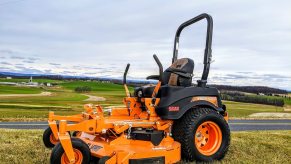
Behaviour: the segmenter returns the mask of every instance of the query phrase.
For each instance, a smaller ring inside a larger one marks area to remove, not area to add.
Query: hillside
[[[237,91],[250,93],[259,94],[257,93],[270,94],[287,94],[289,93],[285,90],[263,86],[238,86],[222,85],[209,85],[215,87],[220,90],[233,91]]]

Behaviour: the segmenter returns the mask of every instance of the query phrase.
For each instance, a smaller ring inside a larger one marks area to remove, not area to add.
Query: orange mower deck
[[[141,161],[144,159],[156,158],[160,158],[160,161],[164,163],[175,163],[181,160],[180,153],[180,143],[176,142],[170,137],[164,138],[160,144],[155,147],[151,142],[145,141],[133,140],[127,139],[127,136],[123,135],[114,140],[108,141],[100,136],[91,136],[92,138],[90,139],[86,137],[89,134],[82,134],[79,138],[83,140],[84,142],[88,144],[91,151],[91,155],[100,158],[107,156],[111,158],[106,163],[129,163],[130,159],[132,161],[134,160]]]

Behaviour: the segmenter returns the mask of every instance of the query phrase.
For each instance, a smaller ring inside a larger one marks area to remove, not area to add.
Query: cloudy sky
[[[140,0],[123,1],[69,0],[0,0],[0,71],[4,72],[38,73],[116,77],[120,77],[127,63],[131,63],[129,77],[142,79],[150,74],[157,74],[158,69],[151,55],[156,53],[165,67],[169,66],[171,61],[175,29],[183,22],[203,12],[211,14],[214,20],[213,53],[214,60],[209,77],[209,83],[233,85],[263,85],[291,90],[291,1],[244,0],[240,1],[186,1],[180,0],[172,1]],[[201,76],[206,27],[203,21],[183,31],[181,36],[179,57],[189,57],[194,59],[195,63],[194,74],[196,80]]]

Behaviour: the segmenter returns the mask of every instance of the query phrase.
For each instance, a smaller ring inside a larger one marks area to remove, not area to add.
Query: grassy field
[[[223,163],[276,163],[280,164],[283,163],[290,163],[291,159],[291,131],[251,131],[249,132],[232,132],[232,137],[230,149]]]
[[[65,91],[58,91],[50,90],[53,94],[52,96],[32,97],[26,97],[16,98],[12,97],[0,98],[0,120],[4,121],[7,120],[29,120],[30,118],[41,119],[47,118],[49,111],[55,111],[56,114],[66,115],[78,113],[83,111],[82,105],[86,103],[82,101],[88,97],[77,93]]]
[[[231,145],[229,151],[222,163],[269,163],[279,163],[277,164],[286,163],[290,163],[291,157],[291,131],[254,131],[250,132],[233,132],[231,138],[232,136]],[[21,163],[31,164],[36,163],[49,163],[50,150],[45,148],[43,145],[41,137],[42,137],[42,130],[14,130],[0,129],[0,141],[1,145],[0,150],[0,164]]]
[[[285,105],[291,105],[291,98],[284,98],[284,101]]]
[[[56,114],[65,115],[80,113],[83,109],[83,104],[90,103],[99,104],[105,107],[111,105],[117,105],[122,104],[122,99],[125,95],[123,86],[114,84],[95,82],[74,81],[72,82],[64,81],[60,82],[58,87],[55,87],[43,89],[37,88],[29,88],[32,89],[39,90],[39,92],[44,91],[53,93],[51,96],[23,97],[1,97],[0,102],[0,121],[32,120],[37,120],[46,119],[48,115],[48,111],[55,111]],[[93,90],[89,93],[85,93],[92,95],[105,97],[107,101],[97,102],[82,101],[88,98],[88,97],[80,93],[77,93],[72,90],[79,86],[90,86]],[[23,93],[21,88],[15,88],[10,89],[12,90],[14,89],[14,94]],[[5,86],[3,88],[10,88],[13,86]],[[0,94],[2,91],[0,87]],[[132,90],[132,88],[129,89]]]
[[[72,82],[65,82],[60,85],[64,87],[63,88],[70,90],[74,90],[77,86],[78,87],[88,86],[93,90],[88,94],[98,96],[105,97],[107,101],[105,102],[101,102],[101,104],[106,106],[111,105],[115,105],[122,104],[122,100],[125,95],[124,87],[121,85],[109,83],[105,83],[97,82],[99,83],[93,82],[74,81]],[[133,87],[129,87],[129,91],[133,91]]]
[[[0,121],[32,120],[45,120],[48,115],[48,111],[55,111],[56,114],[67,115],[78,113],[83,111],[83,105],[87,103],[99,104],[105,107],[112,105],[122,105],[122,100],[125,95],[124,89],[122,85],[107,83],[96,82],[78,81],[71,81],[49,80],[47,81],[58,83],[56,87],[37,88],[9,86],[0,86],[0,94],[31,94],[43,92],[51,92],[52,96],[39,96],[31,97],[33,96],[23,97],[0,97]],[[231,118],[246,117],[252,113],[263,112],[283,112],[283,108],[275,106],[234,102],[226,101],[224,102],[227,106],[227,109]],[[98,96],[105,97],[107,101],[95,102],[82,101],[88,98],[88,97],[80,93],[74,92],[74,88],[84,86],[88,86],[93,90],[87,94]],[[11,79],[11,81],[22,81],[27,79]],[[34,79],[35,81],[46,82],[45,79]],[[133,87],[129,87],[130,91],[132,91]],[[0,79],[2,81],[8,81],[5,79]]]
[[[249,117],[247,116],[254,113],[263,112],[282,112],[284,111],[283,107],[274,106],[270,105],[254,104],[250,103],[246,103],[227,101],[222,102],[226,105],[228,113],[229,112],[229,117],[236,117],[234,118],[241,117]]]
[[[41,92],[42,90],[41,88],[31,87],[24,87],[14,86],[0,85],[0,94],[36,94]]]

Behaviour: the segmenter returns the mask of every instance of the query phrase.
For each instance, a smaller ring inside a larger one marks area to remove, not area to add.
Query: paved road
[[[291,130],[291,120],[230,120],[229,122],[231,131],[236,131],[255,130]],[[45,129],[47,126],[47,122],[0,122],[0,128],[19,129]]]
[[[231,131],[237,131],[254,130],[291,130],[291,120],[289,119],[285,119],[287,120],[230,120],[229,123]]]

